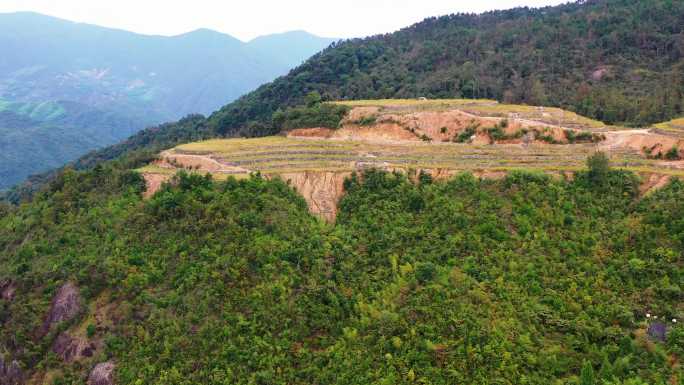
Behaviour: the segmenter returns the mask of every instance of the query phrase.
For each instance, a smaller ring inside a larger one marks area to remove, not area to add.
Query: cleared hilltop
[[[244,177],[256,172],[269,177],[277,176],[291,183],[306,199],[312,211],[332,221],[337,210],[337,203],[343,193],[343,181],[353,172],[372,168],[388,171],[400,171],[415,176],[422,172],[442,179],[466,171],[482,177],[499,178],[514,170],[533,170],[571,177],[572,173],[584,168],[587,157],[598,151],[606,151],[614,165],[641,174],[643,182],[642,192],[663,185],[673,176],[684,177],[684,163],[681,159],[684,140],[676,136],[650,130],[615,127],[556,108],[501,104],[490,100],[405,100],[369,100],[338,102],[328,105],[348,107],[336,127],[305,127],[289,129],[283,135],[250,139],[216,139],[181,145],[161,153],[158,160],[141,169],[149,184],[148,195],[154,193],[163,182],[182,169],[202,173],[210,173],[220,180],[229,177]],[[299,126],[308,124],[301,116],[316,110],[303,108],[289,113],[289,119]]]

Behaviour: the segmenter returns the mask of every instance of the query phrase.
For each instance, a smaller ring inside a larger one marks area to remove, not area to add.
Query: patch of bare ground
[[[655,154],[660,153],[664,154],[669,150],[674,147],[681,149],[684,144],[684,140],[673,136],[665,135],[654,133],[647,129],[642,129],[638,130],[629,130],[609,131],[605,133],[606,139],[600,146],[601,149],[610,151],[615,149],[626,148],[632,149],[647,154]]]
[[[579,130],[527,119],[482,116],[456,109],[442,110],[412,111],[404,110],[398,113],[395,108],[381,109],[377,107],[357,107],[352,109],[347,117],[343,120],[340,128],[335,130],[323,128],[297,129],[289,132],[287,137],[350,140],[359,140],[380,143],[423,141],[446,142],[464,141],[475,144],[514,144],[534,142],[541,144],[555,143],[559,144],[568,143],[566,131],[571,131],[580,134]],[[494,137],[490,131],[500,129],[500,137]],[[464,133],[470,133],[464,138],[458,138]],[[528,132],[533,133],[532,137],[526,136]]]
[[[352,174],[349,172],[301,172],[299,173],[285,173],[279,176],[297,190],[305,199],[311,212],[321,217],[329,222],[333,222],[336,216],[338,203],[344,192],[344,180]]]
[[[146,189],[143,195],[145,198],[149,198],[160,189],[163,183],[167,181],[171,177],[168,175],[151,173],[147,172],[142,174],[145,180],[146,184]]]
[[[642,183],[640,186],[640,194],[645,195],[663,187],[671,180],[672,176],[668,175],[657,174],[651,173],[644,173],[640,175],[642,179]]]

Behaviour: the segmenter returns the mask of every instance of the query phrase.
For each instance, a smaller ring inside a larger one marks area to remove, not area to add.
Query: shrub
[[[478,123],[473,122],[465,128],[465,130],[458,134],[454,137],[453,141],[459,143],[464,143],[468,141],[472,136],[476,134],[478,128],[479,128],[480,124]]]
[[[489,135],[492,140],[493,141],[502,140],[506,139],[506,136],[502,128],[501,128],[498,124],[494,126],[486,129],[487,134]]]
[[[677,160],[681,159],[678,148],[675,146],[676,147],[672,147],[670,150],[669,149],[665,155],[665,158],[669,160]]]
[[[86,334],[88,338],[92,338],[95,335],[96,331],[96,327],[95,325],[91,323],[90,325],[89,323],[86,329]]]
[[[605,135],[601,134],[597,134],[587,131],[583,131],[578,133],[573,130],[564,130],[564,134],[566,138],[569,143],[595,143],[605,139]]]
[[[373,115],[368,115],[370,116],[365,116],[354,122],[354,123],[359,125],[362,126],[367,126],[375,124],[377,120],[377,116]]]
[[[421,263],[418,263],[416,267],[416,277],[420,283],[425,283],[429,281],[433,280],[436,275],[437,269],[433,263],[429,262],[425,262]]]

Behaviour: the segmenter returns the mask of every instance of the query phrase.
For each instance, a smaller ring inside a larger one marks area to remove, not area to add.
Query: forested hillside
[[[27,102],[9,102],[3,103],[0,99],[0,190],[11,186],[24,180],[26,176],[63,166],[68,161],[77,159],[89,150],[112,144],[139,131],[141,122],[145,120],[130,114],[97,109],[80,103],[63,101],[35,103]]]
[[[343,42],[325,50],[289,74],[225,107],[211,118],[220,133],[229,135],[239,131],[249,134],[268,132],[273,128],[268,121],[273,111],[296,102],[309,91],[316,90],[328,99],[364,99],[410,97],[439,97],[492,98],[508,102],[560,106],[608,123],[640,126],[667,120],[684,112],[684,2],[669,0],[589,0],[567,5],[538,9],[521,8],[475,15],[453,15],[429,19],[392,34]]]
[[[83,384],[91,368],[112,369],[116,384],[573,384],[677,384],[684,376],[677,358],[684,354],[684,329],[670,320],[681,317],[684,185],[677,181],[645,199],[638,199],[635,179],[629,172],[609,171],[600,161],[571,181],[518,172],[500,181],[486,181],[464,174],[442,183],[423,176],[414,184],[403,175],[372,171],[348,179],[337,222],[330,226],[308,214],[304,200],[282,181],[253,178],[219,183],[198,175],[182,175],[149,200],[140,199],[144,184],[140,176],[121,167],[99,166],[88,172],[64,174],[29,206],[0,209],[0,363],[37,383]],[[663,321],[668,334],[665,343],[647,335],[648,314]]]

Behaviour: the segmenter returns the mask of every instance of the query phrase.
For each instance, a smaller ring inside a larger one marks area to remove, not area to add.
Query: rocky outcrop
[[[10,302],[14,299],[16,292],[16,287],[17,289],[16,283],[10,280],[0,282],[0,299]]]
[[[23,373],[18,362],[17,361],[13,361],[6,363],[0,356],[0,385],[19,385],[24,383],[24,378]]]
[[[93,356],[97,348],[96,344],[85,338],[74,337],[66,333],[62,333],[57,338],[53,344],[52,350],[64,361],[69,363]]]
[[[53,326],[59,323],[73,319],[80,312],[82,301],[78,287],[73,282],[68,282],[59,288],[53,299],[48,313],[39,334],[41,337],[48,333]]]
[[[109,360],[108,362],[100,363],[95,366],[92,370],[89,375],[87,385],[114,385],[114,376],[115,364]]]

